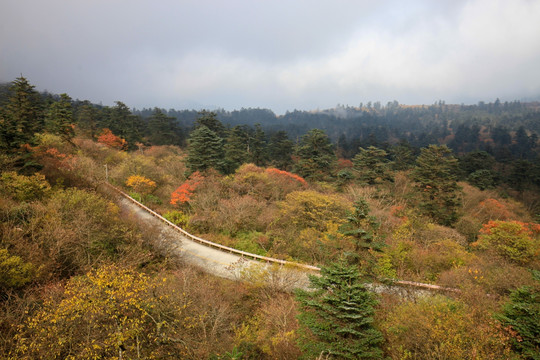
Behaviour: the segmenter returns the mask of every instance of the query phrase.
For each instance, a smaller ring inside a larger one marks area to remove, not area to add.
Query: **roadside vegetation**
[[[261,127],[226,126],[211,112],[200,112],[189,133],[177,130],[175,122],[157,109],[146,124],[154,131],[145,136],[137,131],[135,117],[124,104],[102,110],[88,103],[74,102],[66,95],[43,99],[23,77],[14,82],[0,108],[0,235],[0,355],[8,359],[105,358],[270,359],[381,359],[534,359],[540,357],[540,226],[537,222],[539,191],[534,179],[512,182],[523,163],[497,161],[489,153],[478,150],[456,153],[442,141],[417,149],[398,142],[388,147],[364,146],[353,156],[343,156],[323,130],[309,130],[294,144],[283,131],[267,137]],[[206,239],[252,253],[321,266],[323,277],[312,279],[314,292],[287,293],[264,284],[264,275],[252,270],[246,283],[214,278],[188,266],[156,243],[157,230],[136,222],[101,185],[106,180],[188,231]],[[417,298],[371,293],[362,283],[400,279],[441,285],[458,291]],[[534,138],[534,127],[521,137]]]

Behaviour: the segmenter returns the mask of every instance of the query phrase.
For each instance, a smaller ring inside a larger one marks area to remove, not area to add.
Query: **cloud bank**
[[[429,104],[441,99],[451,103],[523,99],[540,99],[540,0],[384,1],[255,1],[161,0],[151,2],[139,0],[91,1],[50,0],[46,2],[34,0],[8,0],[0,3],[0,81],[11,81],[22,73],[41,89],[107,104],[120,100],[132,107],[149,107],[180,108],[194,104],[232,109],[244,107],[265,107],[281,113],[286,110],[324,108],[342,104],[357,105],[361,102],[397,100],[402,103]]]

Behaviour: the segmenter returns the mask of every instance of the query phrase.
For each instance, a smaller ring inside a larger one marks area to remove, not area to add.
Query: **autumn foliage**
[[[29,146],[28,149],[31,150],[36,158],[39,158],[40,161],[45,167],[54,169],[73,170],[75,163],[76,159],[73,155],[64,153],[55,147],[38,146],[34,147]]]
[[[170,204],[175,205],[182,205],[188,203],[193,195],[194,192],[198,186],[204,179],[200,172],[196,171],[180,186],[171,194]]]
[[[135,191],[141,194],[148,194],[152,192],[156,187],[156,183],[153,181],[143,176],[137,175],[131,175],[126,181],[126,186],[131,188]]]
[[[126,148],[127,144],[126,140],[119,137],[113,134],[111,130],[107,128],[105,128],[99,136],[97,140],[98,142],[113,148],[121,150]]]
[[[260,200],[270,201],[281,200],[289,193],[293,191],[302,189],[307,187],[307,182],[301,177],[292,173],[273,168],[266,168],[259,167],[253,164],[245,164],[238,168],[234,175],[227,183],[233,191],[241,195],[249,194]]]
[[[264,171],[268,174],[272,176],[285,178],[290,180],[297,181],[304,186],[307,186],[307,182],[301,177],[295,174],[275,168],[268,168]]]
[[[494,253],[512,262],[520,264],[526,264],[535,259],[538,259],[540,249],[539,244],[540,225],[533,223],[526,223],[518,221],[489,221],[480,231],[479,239],[473,245],[483,250]]]
[[[513,359],[510,347],[509,339],[495,321],[489,318],[489,314],[484,311],[473,308],[464,303],[441,296],[422,297],[416,302],[403,302],[397,306],[393,306],[381,326],[385,333],[386,343],[386,354],[394,359]]]
[[[515,358],[510,347],[511,334],[493,317],[511,290],[531,283],[529,271],[540,267],[540,225],[529,222],[536,212],[494,190],[481,191],[464,183],[463,201],[455,227],[442,226],[421,215],[423,209],[437,211],[446,205],[439,192],[433,199],[424,198],[440,184],[427,183],[415,195],[412,172],[397,172],[396,180],[365,187],[353,177],[345,177],[347,186],[340,186],[338,171],[352,168],[351,160],[340,159],[326,182],[308,183],[299,174],[245,163],[228,176],[215,172],[193,173],[185,182],[185,153],[179,148],[161,146],[130,153],[124,151],[126,142],[106,129],[100,137],[101,144],[75,138],[72,145],[63,145],[60,138],[47,133],[36,147],[27,148],[42,166],[44,175],[3,171],[0,175],[0,276],[0,293],[5,290],[6,298],[0,298],[0,352],[18,358],[119,358],[159,358],[171,356],[193,359],[295,359],[310,356],[298,346],[304,329],[298,327],[298,306],[291,294],[282,292],[265,278],[251,286],[210,277],[173,260],[171,251],[150,246],[159,237],[154,227],[135,228],[115,204],[94,192],[69,188],[80,170],[97,181],[103,178],[103,163],[107,163],[111,180],[145,197],[162,200],[152,208],[197,236],[248,252],[324,266],[343,256],[365,276],[426,282],[459,289],[445,297],[428,297],[411,301],[389,294],[380,295],[384,299],[376,309],[377,323],[385,338],[385,358],[479,358],[492,359]],[[366,212],[353,211],[354,200],[365,199],[374,222]],[[420,201],[436,203],[429,209]],[[312,179],[324,179],[315,172]]]
[[[20,175],[15,172],[5,172],[0,175],[0,192],[10,196],[20,201],[30,201],[44,197],[51,193],[51,187],[43,175],[38,173],[31,176]]]
[[[489,198],[479,203],[478,208],[478,215],[482,215],[490,220],[507,220],[511,218],[511,214],[506,205],[501,202],[493,198]]]
[[[60,299],[52,298],[48,299],[40,310],[22,326],[18,336],[17,357],[22,359],[37,358],[59,358],[82,359],[115,358],[136,358],[142,355],[145,358],[161,358],[173,355],[187,354],[184,343],[171,341],[179,337],[179,333],[188,323],[181,320],[183,308],[181,301],[172,301],[169,294],[163,293],[163,285],[167,282],[166,278],[159,282],[153,281],[143,274],[113,266],[105,266],[82,277],[74,277],[68,283]],[[176,319],[169,319],[169,313],[175,313]]]
[[[353,163],[351,160],[342,158],[339,158],[337,161],[337,166],[336,164],[337,169],[341,170],[344,169],[349,169],[353,168]]]

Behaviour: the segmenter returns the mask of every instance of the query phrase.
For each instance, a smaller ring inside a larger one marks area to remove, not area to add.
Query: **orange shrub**
[[[493,198],[489,198],[479,203],[478,208],[478,215],[482,216],[483,218],[487,218],[487,220],[507,220],[512,216],[506,205]]]
[[[193,194],[197,187],[201,182],[205,178],[197,171],[190,175],[189,179],[187,180],[172,193],[171,196],[170,204],[175,205],[180,205],[188,203],[193,195]]]
[[[75,159],[72,155],[61,153],[58,149],[54,148],[49,148],[41,155],[43,160],[48,160],[52,166],[68,170],[72,170],[74,166]]]
[[[70,144],[65,142],[58,136],[50,134],[37,134],[36,139],[39,145],[35,146],[25,145],[25,149],[33,154],[35,158],[43,167],[43,173],[49,178],[53,178],[51,174],[63,173],[64,175],[73,170],[76,166],[77,161],[80,156],[75,156],[74,147]]]
[[[297,181],[304,186],[307,186],[307,182],[301,177],[295,174],[275,168],[269,168],[264,171],[269,174],[275,176],[280,176],[285,178],[286,179]]]
[[[107,128],[104,128],[97,141],[100,143],[104,144],[112,148],[120,149],[121,150],[126,148],[127,144],[126,140],[119,137],[113,134],[111,130]]]
[[[538,237],[540,233],[540,225],[533,223],[527,223],[516,221],[489,221],[480,231],[479,240],[471,245],[485,251],[492,252],[506,259],[519,264],[526,264],[533,260],[538,260],[539,250],[540,252]]]
[[[353,163],[351,160],[342,158],[339,158],[337,161],[337,168],[338,170],[349,169],[353,168]]]
[[[408,217],[404,205],[392,205],[390,208],[390,216],[398,218],[400,220],[400,224],[402,224],[408,221]]]

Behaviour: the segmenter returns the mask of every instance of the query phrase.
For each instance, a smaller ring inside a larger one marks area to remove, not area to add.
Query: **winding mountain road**
[[[171,254],[180,258],[187,263],[195,266],[212,275],[237,281],[264,281],[267,285],[290,291],[296,288],[307,288],[309,284],[308,274],[318,275],[320,269],[314,266],[302,264],[256,255],[211,242],[188,233],[182,229],[112,185],[105,183],[108,189],[118,196],[118,204],[138,221],[144,222],[146,226],[152,226],[158,235],[157,243]],[[435,292],[459,292],[459,290],[436,285],[400,280],[395,280],[391,285],[373,284],[367,286],[376,292],[386,292],[395,293],[405,297],[414,297]]]
[[[158,237],[157,243],[169,253],[180,258],[187,263],[195,266],[212,275],[237,281],[264,281],[284,290],[291,291],[295,288],[307,288],[309,283],[308,274],[318,274],[319,268],[313,266],[294,263],[247,253],[202,239],[188,233],[171,223],[160,215],[130,197],[119,189],[109,185],[119,196],[117,203],[137,221],[154,228]]]

